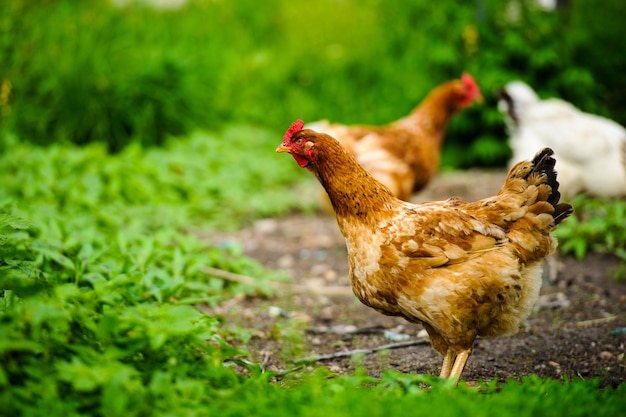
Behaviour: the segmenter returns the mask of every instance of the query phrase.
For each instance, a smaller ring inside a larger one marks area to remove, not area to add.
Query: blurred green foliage
[[[222,362],[245,354],[226,342],[250,334],[235,328],[222,329],[222,318],[196,310],[195,305],[213,306],[236,295],[268,295],[273,291],[267,280],[286,279],[283,274],[266,270],[257,262],[241,255],[241,247],[207,239],[212,229],[237,227],[244,221],[268,210],[285,210],[302,204],[288,187],[302,171],[294,164],[277,164],[275,169],[267,170],[272,158],[256,163],[258,149],[266,149],[275,142],[274,135],[249,128],[226,132],[223,141],[201,134],[146,150],[132,144],[113,156],[100,143],[80,147],[55,143],[46,147],[15,141],[6,143],[11,152],[0,153],[0,312],[0,415],[45,415],[56,416],[85,415],[111,416],[128,415],[172,415],[172,406],[178,410],[174,415],[185,415],[206,398],[206,393],[241,383],[243,378]],[[234,283],[212,275],[210,267],[255,278],[250,284]],[[237,161],[248,162],[232,174],[233,161],[221,147],[238,146]],[[255,138],[255,147],[243,147],[250,137]]]
[[[162,146],[166,137],[184,133],[195,127],[218,129],[233,123],[258,125],[281,133],[296,117],[311,121],[323,118],[348,123],[385,123],[407,114],[432,87],[467,70],[476,76],[486,98],[485,104],[466,111],[452,122],[442,163],[455,167],[502,164],[508,155],[502,118],[495,108],[494,89],[517,77],[529,82],[542,95],[558,95],[583,108],[626,123],[626,60],[623,50],[621,21],[624,13],[621,0],[592,1],[577,0],[556,11],[544,11],[529,0],[477,0],[469,2],[418,0],[392,3],[380,0],[321,0],[316,2],[279,0],[191,1],[181,9],[159,11],[139,3],[116,8],[104,0],[18,0],[0,2],[0,79],[4,92],[0,96],[4,127],[21,138],[40,143],[67,141],[76,143],[103,142],[116,152],[131,142]]]
[[[620,264],[613,273],[614,277],[619,280],[626,280],[626,230],[624,226],[626,222],[626,199],[607,199],[591,198],[586,195],[579,195],[571,201],[574,207],[574,214],[564,222],[556,229],[555,234],[559,241],[559,250],[564,253],[572,253],[581,261],[589,252],[604,253],[611,253],[621,260]]]

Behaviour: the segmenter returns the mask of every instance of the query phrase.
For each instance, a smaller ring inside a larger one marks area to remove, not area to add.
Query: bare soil
[[[226,325],[243,324],[253,330],[246,348],[253,353],[253,360],[272,370],[281,371],[293,368],[296,359],[325,354],[337,355],[357,349],[378,347],[399,342],[415,342],[412,346],[383,350],[362,356],[358,361],[371,375],[378,376],[388,368],[403,372],[438,375],[442,357],[431,348],[422,328],[400,318],[388,317],[360,304],[352,294],[349,285],[346,248],[333,216],[319,213],[312,215],[299,214],[284,218],[264,219],[237,233],[212,237],[221,244],[242,244],[246,255],[255,258],[268,268],[286,271],[301,286],[292,291],[281,291],[270,299],[236,299],[218,307],[215,312],[223,315]],[[590,254],[582,263],[570,256],[559,256],[555,263],[558,271],[554,280],[546,276],[539,301],[534,312],[514,336],[478,340],[462,376],[468,381],[515,378],[533,374],[559,379],[600,378],[602,386],[618,386],[626,380],[626,282],[614,280],[613,273],[619,261],[610,255]],[[496,193],[504,177],[504,171],[442,172],[423,193],[415,196],[415,202],[444,199],[454,195],[473,201]],[[325,366],[335,373],[348,372],[356,367],[354,358],[347,356],[314,361],[314,366]]]

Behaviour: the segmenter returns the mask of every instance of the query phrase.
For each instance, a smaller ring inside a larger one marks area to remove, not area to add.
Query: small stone
[[[336,282],[337,280],[338,274],[336,273],[338,272],[333,269],[327,269],[324,273],[324,279],[328,282]]]
[[[290,315],[292,319],[303,323],[309,323],[313,321],[312,317],[309,315],[303,312],[294,312]]]
[[[419,331],[417,335],[418,338],[427,338],[429,337],[427,331],[423,329]]]
[[[293,256],[288,254],[280,257],[277,262],[277,267],[280,269],[287,269],[292,268],[295,264],[295,260]]]
[[[328,265],[324,264],[317,264],[313,266],[312,266],[310,272],[311,276],[318,277],[323,277],[325,273],[328,269]]]
[[[287,317],[287,312],[281,308],[277,306],[270,306],[268,309],[268,314],[269,316],[274,318],[279,317]]]
[[[615,356],[610,352],[608,351],[602,351],[599,355],[601,359],[606,359],[604,360],[611,359]]]
[[[319,318],[326,320],[332,320],[337,314],[334,309],[335,308],[331,305],[327,305],[327,306],[322,307],[319,312]]]
[[[398,333],[390,331],[386,331],[385,330],[384,335],[386,339],[391,341],[396,342],[402,341],[410,339],[410,335],[402,333]]]
[[[255,231],[261,234],[271,234],[275,232],[278,228],[278,221],[274,219],[263,219],[256,222],[254,226]]]
[[[561,367],[559,363],[553,361],[549,361],[548,364],[550,366],[554,368],[556,374],[559,375],[561,372]]]
[[[336,374],[340,374],[344,373],[344,368],[336,364],[330,364],[329,366],[328,364],[328,369],[332,372]]]

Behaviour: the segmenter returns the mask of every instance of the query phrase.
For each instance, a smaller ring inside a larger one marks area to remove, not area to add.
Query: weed
[[[585,195],[581,195],[571,200],[575,210],[574,216],[572,216],[557,229],[555,233],[559,240],[559,249],[565,253],[573,253],[577,258],[582,260],[588,252],[611,253],[622,260],[621,265],[614,273],[615,279],[622,279],[626,277],[625,271],[626,265],[626,231],[624,224],[626,217],[626,201],[619,199],[600,199],[590,198]]]

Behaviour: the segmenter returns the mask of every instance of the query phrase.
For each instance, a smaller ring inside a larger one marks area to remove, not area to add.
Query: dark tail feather
[[[504,100],[507,104],[507,112],[509,116],[515,125],[519,126],[519,119],[515,109],[515,103],[513,99],[510,95],[505,88],[500,88],[496,94],[500,100]]]
[[[553,156],[554,152],[549,148],[545,148],[536,154],[532,161],[533,165],[532,173],[541,174],[545,174],[547,178],[546,182],[551,188],[551,193],[547,200],[554,208],[553,216],[555,225],[557,225],[573,213],[573,207],[567,203],[559,203],[560,198],[561,196],[558,190],[559,186],[557,179],[557,171],[554,169],[556,162]]]
[[[559,224],[573,213],[573,206],[567,203],[560,203],[555,206],[555,210],[553,214],[555,225]]]

